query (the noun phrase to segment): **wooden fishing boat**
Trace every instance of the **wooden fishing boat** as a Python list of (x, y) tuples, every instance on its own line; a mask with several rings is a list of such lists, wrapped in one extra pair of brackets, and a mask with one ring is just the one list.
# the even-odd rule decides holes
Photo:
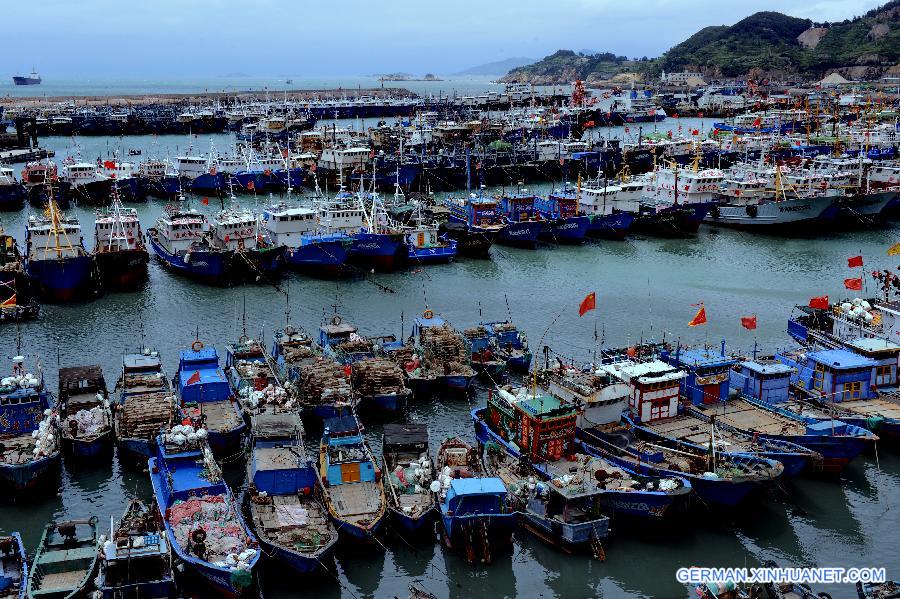
[(243, 438), (247, 428), (243, 418), (243, 410), (234, 395), (232, 388), (219, 364), (218, 354), (214, 348), (207, 348), (198, 340), (193, 343), (191, 349), (182, 351), (175, 381), (182, 413), (193, 422), (196, 429), (202, 425), (209, 433), (209, 445), (216, 454), (223, 456), (231, 456), (241, 451)]
[(858, 599), (895, 599), (900, 598), (900, 583), (893, 581), (887, 581), (883, 583), (868, 583), (856, 582), (856, 590)]
[(491, 346), (498, 357), (505, 360), (508, 370), (519, 372), (528, 372), (531, 364), (532, 356), (525, 335), (510, 321), (487, 322), (482, 324), (489, 334)]
[(507, 360), (495, 354), (488, 331), (483, 325), (464, 329), (463, 334), (467, 342), (472, 366), (476, 372), (495, 384), (502, 381), (505, 375), (507, 364)]
[(481, 562), (490, 563), (499, 552), (506, 550), (511, 546), (513, 533), (516, 525), (516, 513), (509, 504), (507, 489), (500, 478), (486, 476), (477, 451), (459, 438), (446, 439), (439, 449), (437, 463), (439, 473), (438, 484), (432, 486), (434, 500), (440, 519), (439, 529), (442, 542), (448, 548), (464, 552), (469, 563)]
[(60, 471), (61, 455), (57, 413), (51, 409), (53, 402), (52, 395), (46, 390), (42, 373), (36, 375), (26, 370), (24, 356), (18, 355), (12, 359), (12, 374), (0, 379), (0, 484), (17, 494), (40, 487), (52, 480), (51, 474)]
[(0, 599), (24, 599), (28, 574), (28, 567), (27, 558), (19, 533), (15, 532), (10, 535), (0, 537)]
[(163, 516), (163, 522), (169, 544), (177, 557), (192, 573), (197, 575), (216, 592), (227, 597), (236, 597), (248, 594), (254, 585), (254, 571), (260, 555), (256, 538), (246, 525), (236, 502), (220, 471), (206, 440), (208, 436), (206, 429), (196, 429), (187, 425), (176, 425), (169, 433), (161, 434), (157, 442), (157, 456), (148, 460), (151, 482), (158, 509)]
[(421, 316), (417, 316), (414, 322), (413, 333), (417, 348), (422, 352), (422, 366), (435, 374), (437, 390), (453, 394), (466, 394), (474, 381), (477, 374), (472, 367), (469, 353), (464, 340), (449, 324), (430, 310), (426, 309)]
[(415, 535), (429, 530), (435, 514), (430, 487), (435, 480), (435, 468), (429, 452), (428, 429), (426, 424), (384, 424), (382, 448), (386, 480), (388, 508), (396, 525), (404, 535)]
[(340, 534), (358, 541), (371, 541), (384, 523), (386, 512), (386, 500), (381, 470), (377, 467), (375, 459), (362, 435), (362, 430), (356, 417), (352, 415), (328, 419), (324, 423), (324, 431), (320, 445), (319, 472), (324, 488), (324, 500), (330, 516)]
[(110, 539), (101, 547), (97, 585), (100, 599), (173, 598), (177, 596), (170, 548), (160, 515), (155, 506), (151, 509), (140, 500), (131, 500), (118, 524), (111, 523)]
[(247, 498), (250, 520), (265, 554), (287, 565), (300, 574), (309, 574), (330, 566), (338, 536), (323, 502), (323, 490), (313, 462), (306, 455), (302, 437), (302, 427), (298, 415), (289, 413), (266, 413), (253, 416), (250, 459), (247, 467), (249, 484)]
[(28, 578), (26, 597), (30, 599), (69, 599), (85, 595), (89, 591), (97, 564), (99, 547), (96, 516), (86, 520), (74, 520), (63, 522), (50, 522), (46, 527), (38, 546)]
[(163, 371), (161, 358), (157, 352), (146, 349), (140, 353), (124, 355), (121, 375), (116, 386), (119, 393), (113, 421), (120, 458), (128, 458), (138, 461), (142, 466), (151, 457), (155, 456), (157, 439), (161, 431), (169, 430), (175, 421), (178, 410), (175, 396), (170, 383)]
[(377, 357), (360, 360), (352, 364), (351, 381), (356, 399), (356, 403), (361, 414), (366, 414), (386, 418), (398, 418), (405, 414), (408, 404), (412, 396), (412, 392), (406, 385), (403, 371), (400, 366), (391, 360)]
[(283, 385), (275, 364), (260, 343), (243, 333), (236, 343), (226, 346), (226, 374), (242, 407), (245, 418), (249, 423), (252, 414), (267, 412), (299, 410), (299, 404)]
[(59, 368), (59, 397), (60, 431), (64, 450), (74, 457), (82, 459), (92, 458), (110, 450), (113, 443), (112, 409), (110, 405), (105, 381), (100, 366), (93, 365), (63, 368)]

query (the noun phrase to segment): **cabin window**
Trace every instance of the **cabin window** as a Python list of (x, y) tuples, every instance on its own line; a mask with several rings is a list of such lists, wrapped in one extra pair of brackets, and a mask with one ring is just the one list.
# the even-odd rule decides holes
[(844, 383), (843, 388), (842, 400), (845, 401), (853, 399), (859, 399), (861, 396), (861, 389), (862, 383), (859, 381)]
[(880, 385), (889, 383), (891, 379), (892, 369), (891, 365), (881, 365), (876, 367), (876, 383)]
[(824, 380), (825, 368), (824, 364), (818, 363), (817, 362), (813, 376), (812, 387), (817, 390), (823, 390)]

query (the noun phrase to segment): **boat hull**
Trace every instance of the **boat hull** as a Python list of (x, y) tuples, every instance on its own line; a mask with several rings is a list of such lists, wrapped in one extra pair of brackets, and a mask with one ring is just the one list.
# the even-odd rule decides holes
[(269, 542), (263, 538), (259, 538), (259, 542), (265, 556), (269, 559), (285, 565), (298, 574), (305, 575), (315, 574), (326, 568), (328, 563), (333, 560), (334, 548), (334, 543), (323, 549), (320, 553), (313, 555), (304, 554), (284, 548)]
[(627, 212), (620, 212), (606, 215), (591, 215), (587, 233), (588, 237), (618, 240), (624, 240), (630, 230), (635, 219), (635, 215)]
[(96, 437), (88, 441), (77, 439), (73, 439), (63, 436), (62, 439), (62, 445), (67, 455), (79, 460), (85, 460), (101, 456), (110, 452), (113, 445), (113, 433), (111, 429)]
[(831, 222), (835, 211), (829, 210), (834, 198), (821, 196), (809, 198), (794, 198), (777, 202), (768, 202), (757, 205), (747, 206), (720, 205), (712, 209), (705, 219), (705, 223), (716, 226), (744, 229), (764, 229), (768, 230), (799, 229), (820, 222)]
[(138, 288), (147, 282), (149, 255), (145, 249), (134, 250), (111, 252), (98, 252), (94, 254), (98, 269), (104, 286), (111, 289), (128, 290)]
[(27, 195), (25, 187), (19, 183), (0, 185), (0, 211), (14, 211), (19, 210), (24, 206)]
[(151, 247), (162, 265), (168, 269), (206, 284), (217, 286), (227, 285), (231, 252), (205, 251), (188, 253), (183, 255), (170, 253), (159, 243), (155, 231), (151, 228), (149, 235)]
[(39, 489), (50, 482), (51, 476), (61, 468), (61, 453), (57, 452), (56, 454), (23, 464), (17, 465), (0, 465), (0, 485), (15, 492), (21, 492)]
[(405, 537), (417, 537), (432, 533), (436, 513), (433, 507), (415, 517), (408, 516), (401, 511), (394, 508), (390, 508), (390, 512), (393, 524), (401, 533)]
[(410, 391), (403, 393), (379, 394), (372, 396), (364, 396), (359, 398), (358, 410), (371, 415), (375, 415), (383, 417), (393, 418), (402, 416), (405, 412), (412, 394)]
[(77, 257), (58, 259), (27, 259), (26, 264), (26, 272), (34, 284), (39, 294), (45, 301), (62, 303), (92, 297), (97, 291), (95, 272), (95, 263), (92, 256), (87, 254)]
[(591, 220), (588, 216), (573, 216), (571, 217), (548, 220), (540, 235), (541, 239), (562, 244), (579, 244), (583, 242), (587, 235)]
[(380, 271), (394, 271), (400, 252), (406, 248), (401, 235), (386, 234), (359, 233), (354, 236), (352, 245), (350, 249), (350, 257), (353, 261)]
[(334, 240), (330, 241), (314, 241), (296, 248), (287, 248), (284, 257), (284, 263), (286, 267), (304, 273), (318, 276), (335, 277), (340, 276), (349, 255), (345, 241), (341, 240)]
[(509, 222), (506, 227), (500, 231), (497, 237), (497, 242), (504, 245), (526, 249), (535, 249), (539, 240), (539, 236), (543, 229), (545, 223), (541, 221), (526, 221), (522, 222)]

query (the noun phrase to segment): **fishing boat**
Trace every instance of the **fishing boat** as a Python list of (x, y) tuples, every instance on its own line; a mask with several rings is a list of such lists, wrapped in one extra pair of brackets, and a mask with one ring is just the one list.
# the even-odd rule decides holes
[(506, 195), (499, 198), (496, 208), (505, 219), (506, 227), (501, 230), (497, 238), (497, 242), (504, 245), (526, 249), (535, 249), (541, 234), (546, 228), (547, 223), (535, 207), (536, 196), (525, 192), (521, 193)]
[(145, 348), (139, 353), (125, 354), (122, 361), (122, 372), (116, 386), (119, 393), (113, 421), (116, 441), (121, 457), (126, 457), (142, 462), (156, 455), (156, 442), (161, 430), (168, 430), (174, 423), (178, 412), (175, 395), (169, 380), (164, 374), (159, 353)]
[(16, 180), (13, 169), (6, 167), (0, 167), (0, 211), (15, 211), (21, 209), (24, 205), (27, 194), (26, 190), (23, 184)]
[(250, 459), (247, 466), (247, 478), (250, 483), (247, 497), (250, 519), (264, 554), (289, 566), (298, 573), (307, 574), (319, 571), (329, 566), (338, 538), (323, 501), (323, 489), (313, 461), (308, 458), (302, 440), (302, 425), (297, 415), (288, 413), (266, 413), (253, 416)]
[(408, 251), (402, 231), (393, 223), (386, 211), (380, 197), (375, 192), (367, 193), (360, 191), (355, 194), (339, 193), (331, 207), (332, 214), (337, 210), (353, 216), (357, 210), (363, 219), (362, 229), (353, 236), (354, 240), (350, 250), (350, 259), (358, 264), (381, 271), (389, 272), (394, 270), (398, 264), (407, 257)]
[(324, 501), (332, 521), (340, 534), (356, 541), (373, 541), (375, 535), (384, 524), (387, 505), (382, 474), (362, 433), (358, 420), (354, 415), (325, 419), (319, 455), (319, 474), (324, 486)]
[(155, 227), (147, 229), (151, 247), (162, 265), (167, 269), (211, 285), (226, 285), (229, 281), (229, 266), (233, 257), (232, 250), (213, 247), (209, 237), (209, 224), (205, 216), (194, 210), (183, 211), (172, 205), (167, 205), (163, 213), (159, 218)]
[(25, 272), (24, 261), (16, 242), (15, 238), (7, 234), (0, 226), (0, 323), (12, 321), (23, 321), (36, 319), (40, 312), (40, 306), (31, 296), (29, 280)]
[(470, 363), (470, 355), (463, 337), (457, 332), (442, 318), (434, 314), (432, 310), (426, 309), (421, 316), (415, 318), (412, 334), (415, 341), (415, 346), (422, 354), (421, 368), (434, 374), (437, 391), (458, 394), (466, 394), (477, 376)]
[(359, 412), (363, 414), (375, 415), (384, 418), (395, 418), (403, 416), (412, 397), (412, 392), (406, 385), (404, 372), (396, 362), (382, 357), (370, 357), (353, 362), (351, 369), (351, 383)]
[(218, 354), (214, 348), (205, 348), (202, 342), (196, 340), (190, 349), (181, 351), (179, 365), (175, 377), (175, 383), (182, 413), (194, 423), (203, 424), (208, 432), (209, 444), (213, 451), (223, 456), (231, 456), (240, 451), (244, 433), (247, 429), (243, 416), (243, 411), (224, 372), (220, 367)]
[(444, 205), (449, 212), (447, 222), (441, 225), (439, 230), (450, 238), (457, 241), (457, 249), (460, 255), (479, 258), (488, 258), (490, 248), (497, 239), (499, 235), (507, 226), (497, 207), (497, 202), (491, 199), (479, 198), (473, 194), (466, 198), (459, 198), (449, 197), (444, 200)]
[(177, 424), (170, 432), (160, 435), (157, 442), (158, 456), (149, 459), (148, 464), (155, 500), (164, 525), (168, 542), (178, 560), (189, 570), (200, 577), (217, 593), (227, 597), (239, 597), (249, 593), (254, 584), (254, 569), (260, 557), (257, 539), (244, 523), (239, 507), (226, 483), (206, 441), (206, 429)]
[(231, 255), (228, 276), (231, 282), (270, 280), (279, 276), (286, 247), (277, 245), (271, 240), (260, 225), (259, 216), (249, 209), (227, 208), (216, 214), (210, 224), (210, 237), (212, 246), (218, 250)]
[(58, 180), (57, 165), (53, 162), (48, 160), (27, 163), (23, 170), (21, 182), (25, 187), (29, 202), (35, 209), (44, 209), (50, 197), (56, 201), (58, 206), (65, 209), (69, 207), (68, 198), (63, 198), (59, 192), (59, 186), (54, 187)]
[(567, 194), (554, 193), (545, 197), (536, 197), (534, 201), (537, 212), (547, 223), (540, 235), (542, 239), (556, 243), (567, 244), (581, 244), (587, 236), (591, 223), (591, 217), (579, 213), (579, 204), (576, 196)]
[(516, 526), (516, 513), (510, 504), (506, 487), (501, 479), (486, 475), (477, 451), (459, 438), (449, 438), (441, 445), (437, 457), (438, 480), (431, 487), (439, 518), (439, 533), (443, 544), (447, 547), (464, 553), (469, 563), (490, 563), (494, 557), (511, 546), (513, 533)]
[(402, 535), (419, 535), (426, 532), (431, 532), (435, 514), (431, 486), (436, 477), (435, 468), (429, 450), (428, 425), (409, 423), (407, 424), (385, 424), (382, 439), (382, 449), (386, 479), (386, 493), (388, 508), (394, 523), (400, 530)]
[(445, 263), (453, 261), (457, 254), (457, 241), (441, 234), (436, 223), (430, 223), (426, 221), (422, 213), (422, 205), (417, 202), (414, 214), (403, 229), (406, 245), (408, 249), (407, 260), (410, 265), (418, 266), (439, 263)]
[(495, 355), (499, 358), (505, 360), (508, 371), (528, 372), (530, 368), (532, 357), (525, 334), (517, 328), (515, 324), (507, 320), (482, 323), (490, 338), (490, 345)]
[(247, 336), (245, 331), (235, 343), (226, 346), (226, 355), (225, 370), (231, 385), (243, 409), (245, 418), (249, 422), (253, 413), (299, 410), (299, 406), (292, 395), (283, 386), (275, 364), (266, 353), (261, 343)]
[(425, 366), (422, 361), (421, 350), (415, 347), (413, 339), (407, 341), (385, 338), (380, 348), (382, 355), (400, 367), (406, 384), (413, 396), (419, 399), (429, 399), (437, 389), (438, 374)]
[(112, 449), (114, 435), (113, 434), (112, 411), (104, 378), (100, 365), (59, 368), (59, 385), (58, 408), (60, 421), (59, 426), (63, 449), (74, 458), (84, 459), (93, 458)]
[(52, 410), (54, 400), (45, 387), (42, 372), (36, 375), (26, 370), (24, 356), (18, 355), (12, 359), (12, 373), (0, 380), (0, 484), (14, 492), (20, 492), (38, 487), (50, 482), (52, 474), (58, 471), (61, 464), (58, 419), (56, 412)]
[(15, 532), (7, 536), (0, 536), (0, 599), (24, 599), (25, 595), (26, 583), (28, 576), (28, 566), (26, 553), (19, 533)]
[(476, 372), (494, 383), (502, 381), (505, 375), (507, 366), (507, 360), (495, 354), (494, 347), (488, 330), (482, 324), (462, 330), (468, 346), (471, 363)]
[(45, 528), (39, 543), (29, 572), (25, 596), (29, 599), (72, 599), (87, 595), (97, 566), (99, 547), (96, 516), (86, 520), (72, 520), (64, 522), (50, 522)]
[(64, 302), (91, 297), (99, 293), (99, 279), (94, 258), (85, 249), (78, 219), (63, 216), (54, 201), (48, 201), (45, 215), (29, 217), (26, 232), (26, 246), (25, 269), (37, 292), (47, 301)]
[(293, 207), (283, 203), (262, 210), (262, 223), (273, 243), (278, 246), (285, 246), (284, 265), (288, 268), (312, 275), (328, 277), (336, 277), (342, 275), (353, 239), (347, 229), (357, 232), (362, 223), (361, 216), (356, 227), (347, 222), (339, 225), (339, 221), (352, 221), (352, 217), (346, 216), (340, 218), (336, 215), (329, 215), (326, 208), (316, 209), (298, 206)]
[(59, 174), (59, 194), (71, 203), (93, 206), (101, 206), (107, 204), (110, 196), (113, 180), (99, 172), (97, 165), (87, 162), (82, 162), (70, 157), (63, 161)]
[(135, 498), (129, 502), (119, 523), (111, 522), (110, 538), (100, 547), (99, 571), (96, 582), (98, 597), (102, 599), (136, 599), (147, 597), (174, 599), (177, 595), (171, 552), (161, 517), (155, 506), (151, 508)]
[(138, 169), (138, 176), (144, 180), (146, 188), (148, 194), (164, 199), (175, 198), (181, 191), (181, 182), (176, 171), (168, 159), (164, 160), (157, 160), (151, 159), (140, 163)]
[(870, 583), (856, 582), (856, 590), (858, 599), (895, 599), (900, 596), (900, 583), (893, 581), (887, 581), (882, 583)]
[(149, 254), (144, 243), (144, 238), (137, 212), (134, 208), (125, 208), (118, 195), (118, 181), (113, 187), (110, 208), (97, 211), (95, 221), (95, 241), (92, 253), (104, 285), (109, 288), (118, 289), (133, 289), (146, 282)]

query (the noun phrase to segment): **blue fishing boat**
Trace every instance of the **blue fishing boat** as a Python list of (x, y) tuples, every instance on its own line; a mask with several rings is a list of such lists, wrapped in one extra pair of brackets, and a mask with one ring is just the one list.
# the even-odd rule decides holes
[(800, 350), (776, 353), (775, 359), (794, 369), (791, 379), (791, 385), (795, 395), (845, 423), (865, 428), (877, 434), (881, 438), (893, 440), (900, 438), (900, 399), (894, 394), (881, 394), (876, 388), (882, 376), (889, 376), (876, 360), (846, 349), (829, 349), (820, 351)]
[(491, 338), (486, 328), (482, 324), (462, 330), (468, 345), (471, 363), (476, 372), (495, 384), (503, 380), (507, 369), (507, 360), (495, 353), (495, 347), (491, 342)]
[(414, 215), (407, 221), (408, 225), (402, 228), (408, 250), (407, 258), (409, 265), (416, 266), (450, 262), (455, 259), (457, 252), (457, 242), (440, 233), (437, 223), (427, 221), (422, 213), (422, 205), (416, 202)]
[(13, 211), (21, 209), (24, 205), (27, 196), (27, 192), (23, 184), (16, 180), (13, 169), (6, 167), (0, 167), (0, 211)]
[(823, 472), (830, 474), (840, 474), (849, 462), (872, 446), (879, 439), (875, 434), (864, 428), (846, 423), (829, 415), (826, 411), (793, 399), (789, 391), (792, 368), (781, 363), (769, 361), (746, 360), (739, 363), (731, 372), (731, 387), (738, 390), (739, 396), (730, 398), (719, 409), (714, 406), (698, 406), (702, 415), (713, 414), (718, 425), (739, 428), (753, 435), (792, 442), (817, 452), (823, 456)]
[(426, 309), (423, 314), (415, 318), (412, 334), (418, 351), (422, 354), (421, 368), (432, 372), (437, 390), (457, 394), (467, 394), (478, 373), (471, 367), (470, 355), (463, 337), (457, 332), (442, 318), (434, 314), (432, 310)]
[(28, 567), (27, 558), (19, 532), (14, 532), (7, 536), (0, 536), (0, 596), (9, 599), (24, 599), (28, 574)]
[(58, 379), (59, 383), (58, 406), (60, 422), (59, 426), (63, 449), (73, 458), (82, 459), (94, 458), (111, 450), (114, 437), (113, 432), (112, 411), (105, 382), (100, 365), (60, 368)]
[(219, 364), (219, 358), (215, 348), (205, 348), (202, 342), (195, 340), (190, 350), (181, 350), (179, 365), (175, 377), (175, 384), (180, 402), (181, 410), (185, 417), (197, 424), (203, 424), (208, 431), (210, 447), (219, 455), (230, 456), (240, 451), (246, 427), (243, 417), (243, 411), (236, 399), (230, 384)]
[[(590, 529), (590, 515), (599, 520), (611, 514), (642, 518), (660, 519), (675, 505), (680, 503), (690, 494), (691, 486), (685, 479), (678, 477), (650, 477), (613, 463), (601, 457), (580, 452), (576, 442), (577, 408), (549, 394), (541, 386), (516, 389), (508, 386), (497, 390), (489, 396), (487, 407), (471, 411), (476, 435), (484, 459), (511, 478), (502, 477), (512, 492), (511, 482), (516, 478), (520, 500), (532, 499), (533, 486), (523, 487), (521, 481), (530, 479), (548, 482), (563, 496), (557, 498), (557, 508), (571, 500), (572, 518), (567, 529), (566, 546), (592, 543), (591, 536), (601, 531)], [(576, 514), (581, 514), (582, 522), (576, 519)], [(529, 467), (522, 469), (521, 463), (527, 463)]]
[(175, 426), (171, 433), (161, 434), (157, 442), (158, 455), (148, 461), (154, 495), (165, 529), (168, 542), (178, 559), (192, 572), (204, 580), (216, 593), (228, 597), (239, 597), (249, 593), (254, 584), (254, 569), (260, 557), (257, 540), (245, 524), (238, 506), (206, 442), (205, 429), (195, 429), (189, 426)]
[(48, 201), (45, 215), (33, 215), (29, 217), (26, 232), (25, 270), (39, 294), (47, 301), (65, 302), (94, 297), (99, 291), (99, 279), (93, 256), (85, 250), (80, 225), (76, 218), (68, 218), (61, 214), (55, 201)]
[(246, 336), (246, 327), (237, 342), (226, 346), (225, 372), (241, 406), (248, 424), (252, 414), (284, 410), (292, 410), (298, 406), (291, 393), (283, 386), (275, 364), (266, 353), (261, 343)]
[(259, 215), (251, 210), (237, 207), (222, 209), (211, 219), (209, 239), (213, 247), (232, 256), (228, 266), (227, 278), (229, 283), (266, 281), (270, 282), (280, 275), (286, 247), (275, 243), (261, 226)]
[(481, 323), (487, 331), (490, 338), (490, 344), (495, 354), (506, 361), (508, 370), (519, 372), (528, 372), (530, 368), (532, 357), (524, 332), (520, 331), (510, 320)]
[(161, 517), (155, 506), (151, 509), (139, 500), (132, 500), (128, 505), (121, 520), (110, 530), (110, 537), (102, 546), (100, 551), (99, 572), (95, 582), (100, 599), (140, 599), (146, 597), (173, 599), (178, 596), (175, 582), (170, 548)]
[(546, 221), (546, 225), (541, 234), (541, 238), (548, 241), (565, 244), (579, 244), (583, 242), (591, 225), (591, 219), (586, 215), (580, 214), (577, 198), (565, 195), (550, 194), (547, 198), (536, 197), (534, 201), (537, 212)]
[(440, 228), (444, 233), (457, 241), (457, 249), (460, 255), (485, 258), (489, 257), (489, 249), (499, 235), (507, 226), (505, 220), (499, 211), (496, 200), (476, 196), (473, 194), (465, 198), (447, 197), (444, 201), (444, 206), (448, 211), (448, 221)]
[[(364, 266), (373, 268), (380, 271), (393, 271), (398, 263), (406, 258), (408, 252), (403, 233), (393, 225), (379, 196), (375, 193), (367, 193), (347, 194), (343, 191), (336, 200), (350, 210), (345, 216), (355, 216), (355, 210), (363, 217), (363, 225), (361, 231), (353, 235), (353, 243), (350, 249), (350, 259)], [(356, 209), (352, 208), (355, 203)]]
[(0, 484), (16, 493), (33, 489), (51, 481), (51, 474), (58, 471), (61, 464), (61, 457), (57, 414), (52, 409), (53, 399), (44, 386), (43, 374), (36, 375), (26, 371), (23, 356), (14, 356), (12, 374), (0, 379)]
[(194, 210), (182, 211), (175, 206), (167, 206), (154, 227), (147, 229), (151, 247), (162, 265), (167, 269), (210, 285), (223, 285), (228, 283), (229, 267), (234, 254), (232, 250), (213, 247), (209, 237), (209, 225), (205, 216)]
[(156, 455), (156, 442), (161, 430), (168, 430), (173, 425), (178, 414), (175, 397), (169, 380), (163, 371), (161, 358), (158, 353), (149, 349), (142, 349), (141, 353), (124, 354), (122, 364), (122, 372), (116, 386), (119, 394), (113, 420), (116, 440), (120, 457), (142, 463)]
[(507, 226), (499, 233), (497, 241), (502, 244), (527, 249), (535, 249), (541, 234), (547, 225), (546, 221), (537, 210), (535, 204), (536, 196), (527, 193), (506, 195), (501, 197), (497, 208), (505, 218)]
[(490, 563), (500, 552), (508, 550), (512, 543), (512, 535), (516, 526), (517, 515), (510, 503), (506, 487), (501, 479), (486, 475), (476, 450), (458, 438), (449, 438), (441, 446), (437, 455), (438, 485), (432, 486), (435, 505), (439, 516), (439, 532), (442, 542), (447, 548), (463, 552), (469, 563)]
[(261, 546), (266, 556), (279, 561), (301, 574), (308, 574), (320, 571), (329, 566), (338, 537), (323, 501), (323, 490), (317, 474), (314, 461), (308, 458), (302, 440), (302, 424), (295, 414), (281, 412), (255, 415), (252, 424), (251, 451), (247, 469), (247, 477), (250, 483), (247, 501), (251, 524), (255, 530)]
[(436, 476), (434, 464), (429, 451), (428, 426), (423, 424), (405, 423), (407, 424), (385, 424), (382, 438), (382, 448), (388, 509), (395, 525), (404, 537), (433, 532), (432, 524), (435, 517), (431, 486), (435, 481)]
[(97, 564), (99, 549), (97, 525), (97, 517), (92, 517), (88, 520), (74, 520), (63, 522), (50, 522), (45, 528), (37, 548), (28, 576), (27, 586), (25, 595), (27, 599), (74, 599), (87, 595)]
[(325, 420), (319, 455), (319, 473), (324, 486), (324, 501), (330, 517), (341, 535), (356, 541), (370, 542), (384, 523), (386, 514), (386, 499), (382, 476), (355, 416), (351, 415)]
[[(265, 209), (262, 213), (262, 225), (266, 230), (273, 244), (285, 246), (284, 265), (289, 268), (312, 275), (334, 277), (341, 275), (349, 255), (349, 250), (353, 242), (352, 234), (342, 227), (336, 229), (327, 225), (338, 221), (327, 212), (331, 209), (326, 205), (316, 209), (297, 206), (293, 207), (282, 203)], [(360, 227), (354, 227), (351, 232), (356, 233)]]
[(593, 238), (598, 238), (622, 240), (627, 236), (636, 217), (636, 212), (618, 209), (619, 203), (612, 200), (623, 189), (618, 186), (609, 187), (605, 178), (602, 187), (580, 188), (574, 189), (567, 183), (560, 189), (555, 190), (549, 194), (547, 201), (563, 202), (575, 206), (577, 213), (588, 219), (586, 235)]

